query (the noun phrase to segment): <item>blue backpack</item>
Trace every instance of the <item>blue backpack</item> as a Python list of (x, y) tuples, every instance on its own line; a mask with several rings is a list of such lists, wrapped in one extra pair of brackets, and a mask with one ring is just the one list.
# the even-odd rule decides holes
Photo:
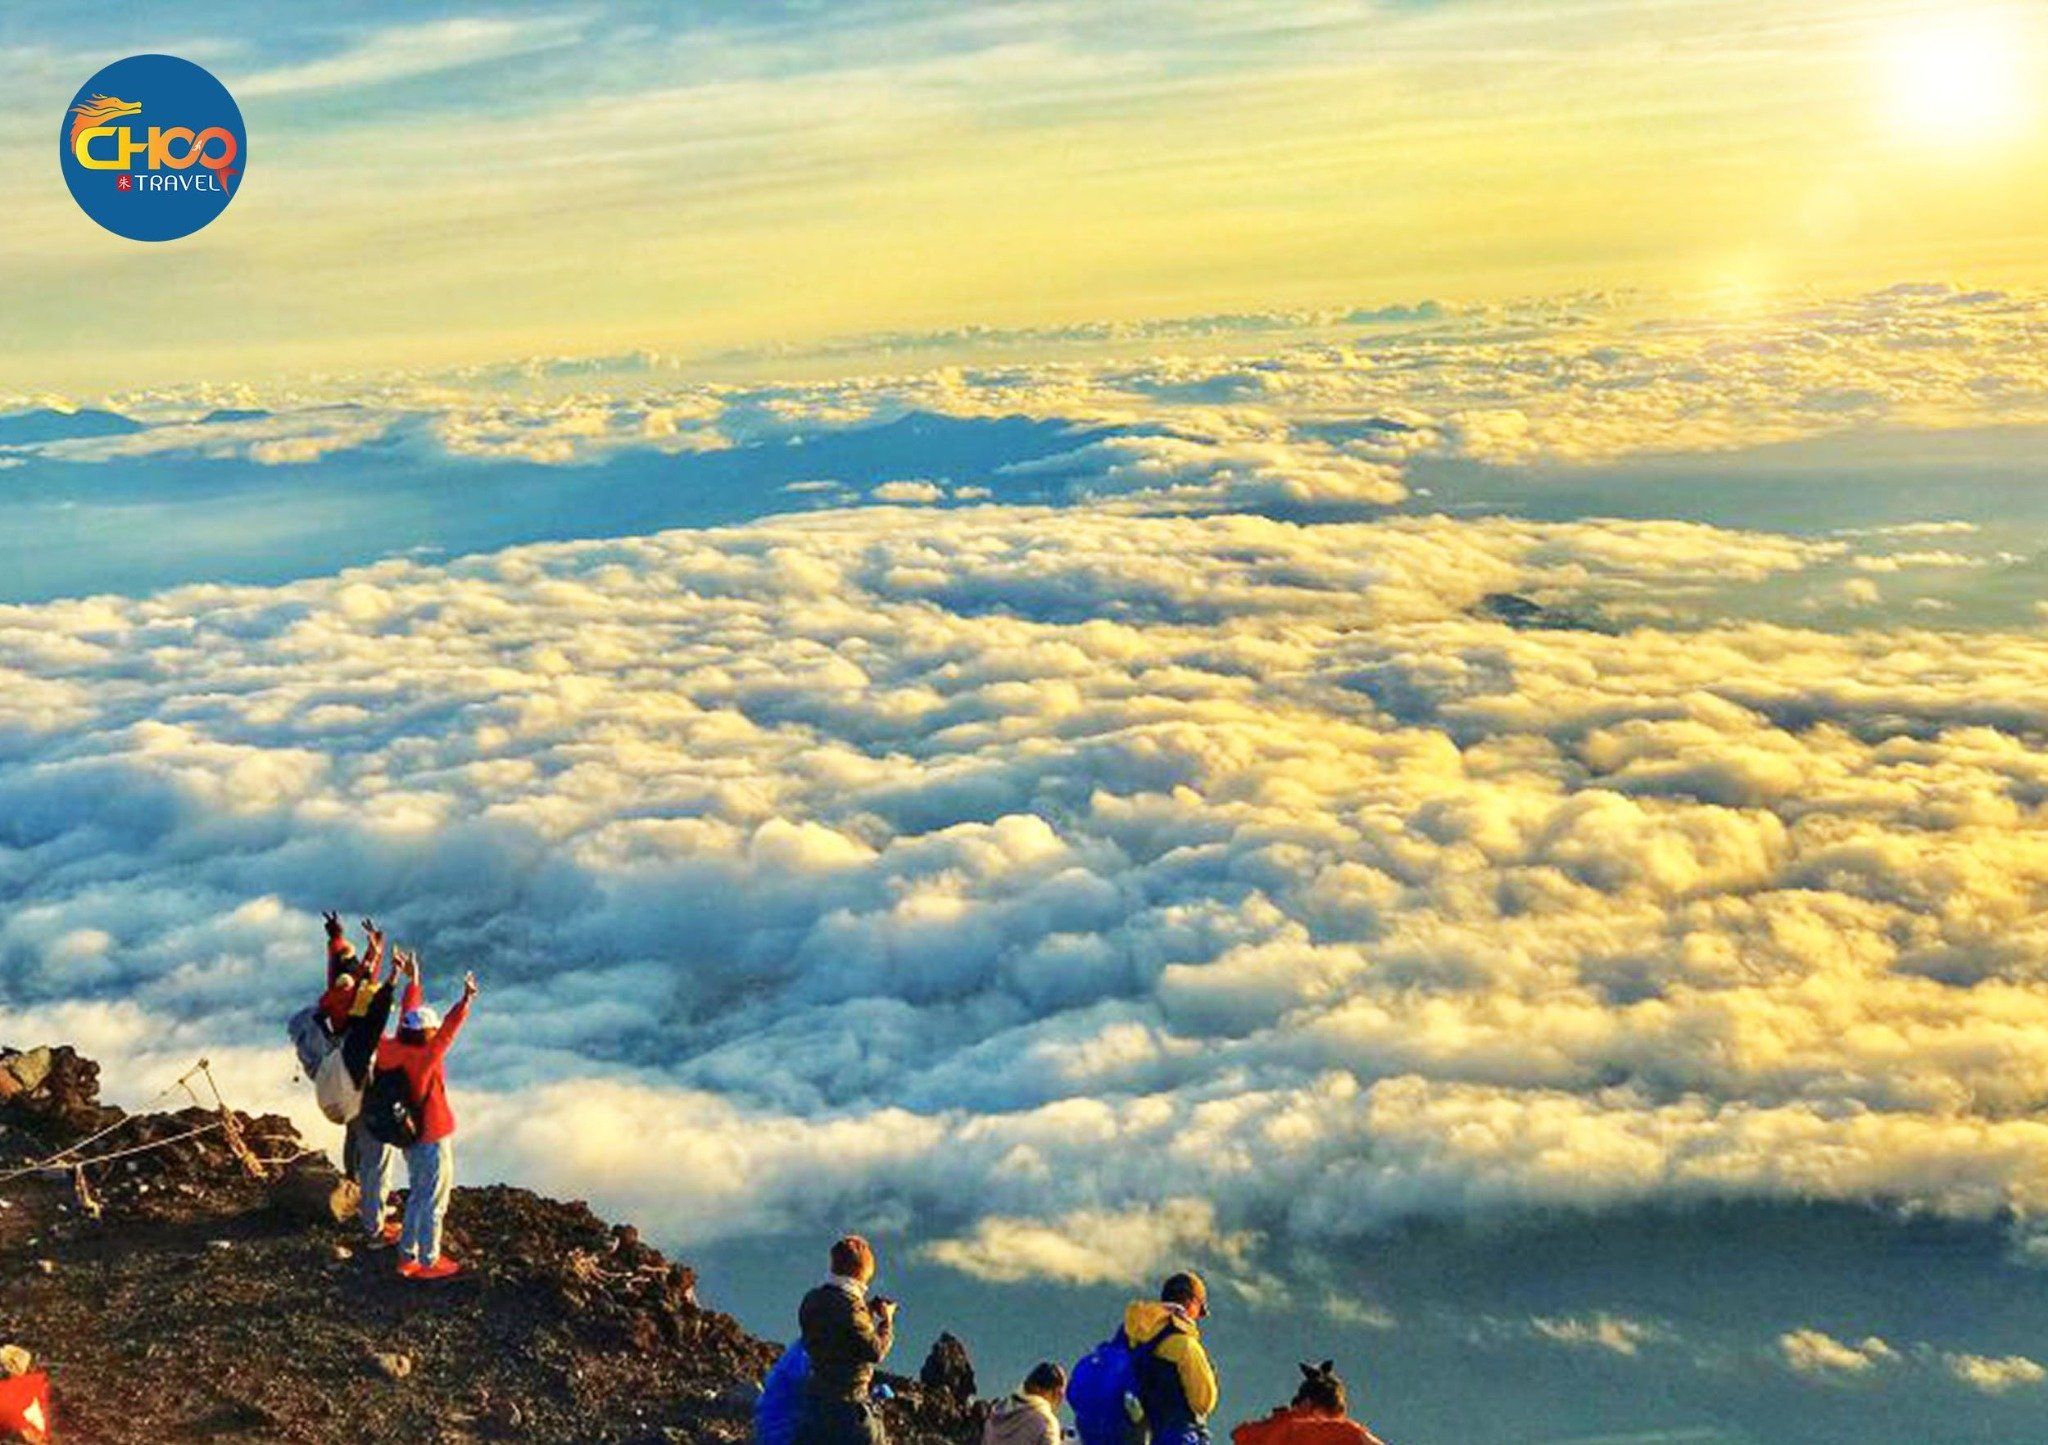
[(1079, 1360), (1070, 1373), (1066, 1400), (1072, 1411), (1081, 1445), (1134, 1445), (1147, 1439), (1147, 1428), (1138, 1404), (1139, 1388), (1137, 1365), (1140, 1357), (1153, 1353), (1167, 1331), (1138, 1347), (1131, 1346), (1122, 1328)]
[(804, 1388), (809, 1372), (809, 1359), (803, 1343), (799, 1340), (788, 1347), (778, 1359), (765, 1379), (754, 1412), (755, 1439), (758, 1445), (792, 1445), (798, 1426)]

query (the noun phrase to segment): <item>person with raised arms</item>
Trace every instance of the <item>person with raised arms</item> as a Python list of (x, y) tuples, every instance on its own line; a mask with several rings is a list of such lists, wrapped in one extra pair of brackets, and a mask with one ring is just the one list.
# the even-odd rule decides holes
[(456, 1274), (461, 1266), (442, 1250), (443, 1226), (453, 1187), (455, 1117), (446, 1095), (445, 1058), (464, 1025), (478, 988), (474, 973), (466, 974), (461, 999), (451, 1008), (445, 1021), (425, 1002), (417, 958), (410, 958), (398, 1034), (377, 1044), (375, 1073), (365, 1095), (362, 1112), (366, 1134), (382, 1148), (363, 1150), (378, 1157), (364, 1163), (361, 1179), (365, 1220), (374, 1206), (380, 1215), (388, 1188), (389, 1148), (402, 1150), (406, 1162), (408, 1193), (399, 1239), (401, 1277), (433, 1281)]

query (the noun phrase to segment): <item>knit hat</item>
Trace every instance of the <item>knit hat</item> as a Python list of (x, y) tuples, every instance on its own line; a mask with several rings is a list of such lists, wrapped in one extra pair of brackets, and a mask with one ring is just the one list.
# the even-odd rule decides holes
[(401, 1028), (410, 1031), (424, 1031), (436, 1028), (441, 1024), (441, 1017), (432, 1006), (423, 1005), (417, 1008), (405, 1010), (401, 1016)]

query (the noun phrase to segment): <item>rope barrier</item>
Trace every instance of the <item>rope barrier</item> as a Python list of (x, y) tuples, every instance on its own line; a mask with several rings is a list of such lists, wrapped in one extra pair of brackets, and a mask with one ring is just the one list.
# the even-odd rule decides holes
[(221, 1121), (215, 1120), (177, 1135), (82, 1159), (75, 1159), (56, 1155), (15, 1169), (0, 1175), (0, 1185), (30, 1174), (56, 1169), (79, 1169), (167, 1147), (223, 1128)]
[(215, 1100), (217, 1115), (229, 1148), (248, 1174), (259, 1180), (268, 1180), (268, 1165), (250, 1147), (233, 1112), (226, 1103), (211, 1072), (208, 1060), (202, 1058), (196, 1067), (204, 1075)]
[[(229, 1135), (232, 1148), (247, 1166), (253, 1159), (210, 1071), (209, 1061), (204, 1058), (145, 1102), (143, 1110), (128, 1115), (45, 1158), (0, 1174), (0, 1186), (34, 1173), (55, 1169), (75, 1170), (171, 1146), (211, 1132), (222, 1131)], [(194, 1106), (205, 1110), (206, 1106), (188, 1081), (196, 1074), (204, 1074), (216, 1101), (219, 1116), (212, 1121), (174, 1136), (85, 1158), (77, 1158), (78, 1152), (145, 1116), (149, 1107), (181, 1088), (192, 1098)], [(260, 1167), (250, 1171), (264, 1178)]]

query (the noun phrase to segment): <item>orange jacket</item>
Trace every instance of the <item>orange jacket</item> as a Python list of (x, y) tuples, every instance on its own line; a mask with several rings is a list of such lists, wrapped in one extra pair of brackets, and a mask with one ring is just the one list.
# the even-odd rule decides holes
[(1233, 1445), (1380, 1445), (1376, 1437), (1358, 1423), (1346, 1418), (1313, 1413), (1303, 1407), (1289, 1406), (1276, 1411), (1264, 1419), (1240, 1424), (1232, 1433)]
[(0, 1378), (0, 1438), (24, 1440), (36, 1445), (49, 1439), (54, 1420), (50, 1401), (47, 1376), (40, 1371), (31, 1371), (20, 1376)]

